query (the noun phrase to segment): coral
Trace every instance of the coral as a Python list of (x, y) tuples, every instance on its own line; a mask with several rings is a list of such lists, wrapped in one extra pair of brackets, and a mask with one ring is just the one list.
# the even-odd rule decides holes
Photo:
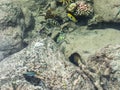
[(67, 8), (68, 12), (70, 12), (75, 16), (89, 16), (93, 15), (93, 9), (92, 4), (86, 1), (76, 1), (78, 2), (71, 3)]
[(91, 5), (91, 4), (88, 3), (84, 1), (80, 1), (76, 2), (77, 6), (75, 14), (77, 15), (75, 16), (88, 16), (92, 14), (93, 14), (93, 9)]

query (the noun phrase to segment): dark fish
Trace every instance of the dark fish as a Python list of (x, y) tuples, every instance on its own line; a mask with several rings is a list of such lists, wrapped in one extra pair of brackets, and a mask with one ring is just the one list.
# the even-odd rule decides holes
[(83, 62), (81, 56), (76, 52), (72, 54), (69, 58), (70, 62), (71, 62), (77, 66), (80, 66), (78, 65), (82, 63), (83, 65)]
[(23, 75), (26, 81), (27, 81), (33, 85), (36, 86), (44, 85), (44, 83), (41, 79), (37, 77), (37, 73), (33, 71), (29, 71), (23, 74)]

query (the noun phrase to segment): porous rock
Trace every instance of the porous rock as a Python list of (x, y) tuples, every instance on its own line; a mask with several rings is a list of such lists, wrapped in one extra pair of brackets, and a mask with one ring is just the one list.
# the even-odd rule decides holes
[(108, 1), (110, 0), (101, 0), (103, 1), (97, 0), (93, 0), (94, 4), (93, 3), (94, 10), (94, 14), (95, 14), (93, 18), (89, 23), (90, 25), (95, 24), (97, 24), (101, 22), (104, 22), (108, 24), (111, 23), (120, 23), (120, 1), (119, 0), (113, 1), (115, 0)]
[[(21, 88), (32, 88), (29, 90), (36, 90), (34, 89), (41, 90), (67, 90), (73, 90), (81, 88), (82, 90), (86, 90), (88, 87), (90, 90), (94, 90), (94, 86), (88, 77), (77, 67), (70, 63), (71, 62), (66, 61), (64, 56), (59, 50), (54, 42), (49, 38), (42, 39), (39, 37), (38, 37), (27, 47), (19, 52), (6, 58), (2, 61), (0, 63), (0, 85), (2, 90), (6, 90), (7, 88), (11, 89), (9, 88), (17, 87), (15, 88), (22, 86)], [(29, 80), (26, 79), (23, 74), (24, 74), (29, 71), (33, 71), (37, 73), (38, 77), (38, 78), (34, 80), (31, 78), (29, 78)], [(24, 89), (19, 89), (22, 90), (26, 90)]]
[(0, 61), (2, 60), (8, 56), (14, 53), (19, 51), (24, 47), (23, 44), (24, 32), (26, 27), (24, 18), (23, 14), (22, 9), (21, 9), (19, 4), (12, 0), (0, 0)]
[(22, 17), (22, 12), (20, 7), (18, 7), (20, 6), (14, 3), (10, 0), (3, 0), (5, 1), (1, 0), (0, 3), (0, 30), (2, 30), (10, 26), (13, 27), (14, 27), (19, 24), (20, 24), (20, 20)]
[(120, 86), (120, 45), (107, 45), (107, 46), (101, 49), (99, 50), (101, 51), (96, 52), (96, 54), (92, 56), (90, 56), (88, 62), (87, 61), (87, 66), (90, 68), (88, 69), (93, 68), (90, 70), (93, 70), (97, 77), (94, 78), (95, 81), (95, 79), (98, 80), (99, 78), (99, 85), (97, 82), (98, 89), (100, 85), (102, 89), (105, 90), (119, 90)]

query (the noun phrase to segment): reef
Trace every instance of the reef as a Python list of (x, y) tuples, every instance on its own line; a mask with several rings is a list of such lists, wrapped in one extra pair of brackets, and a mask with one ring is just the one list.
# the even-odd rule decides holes
[[(120, 59), (119, 61), (120, 53), (120, 39), (119, 41), (120, 33), (120, 29), (112, 29), (117, 26), (119, 28), (120, 20), (120, 0), (112, 0), (109, 2), (106, 0), (101, 1), (99, 0), (0, 0), (0, 24), (0, 60), (0, 90), (80, 90), (119, 90), (120, 86)], [(90, 30), (88, 25), (92, 26), (94, 23), (94, 28), (97, 28), (97, 24), (100, 29)], [(104, 24), (106, 21), (109, 27), (108, 29)], [(100, 47), (104, 47), (97, 52), (96, 52)], [(113, 23), (117, 21), (117, 24)], [(115, 45), (109, 45), (113, 43)]]

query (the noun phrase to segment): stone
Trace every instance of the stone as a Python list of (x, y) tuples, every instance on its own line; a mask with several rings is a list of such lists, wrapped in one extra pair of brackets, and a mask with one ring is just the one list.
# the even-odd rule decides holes
[(14, 3), (10, 0), (1, 0), (0, 3), (0, 39), (1, 37), (0, 42), (0, 61), (7, 57), (8, 56), (16, 52), (20, 51), (23, 47), (23, 37), (25, 29), (25, 25), (23, 17), (23, 14), (21, 8), (19, 7), (20, 6)]
[(7, 57), (8, 56), (16, 52), (20, 51), (23, 47), (22, 34), (24, 32), (22, 32), (20, 27), (19, 26), (15, 28), (9, 27), (5, 30), (1, 31), (0, 32), (0, 39), (1, 37), (0, 42), (0, 54), (1, 58), (0, 56), (0, 61)]
[(35, 21), (33, 16), (31, 12), (27, 9), (29, 8), (24, 7), (24, 5), (22, 1), (14, 0), (1, 0), (0, 3), (0, 39), (1, 37), (0, 44), (0, 61), (7, 57), (8, 56), (14, 54), (16, 52), (20, 51), (22, 49), (27, 45), (24, 39), (27, 37), (28, 37), (28, 32), (32, 30), (34, 30)]
[(88, 69), (93, 68), (91, 69), (95, 72), (93, 73), (97, 72), (97, 77), (100, 77), (99, 86), (101, 83), (101, 88), (102, 86), (103, 90), (119, 90), (120, 86), (120, 45), (107, 45), (107, 46), (103, 48), (98, 51), (93, 55), (89, 57), (88, 61), (86, 62), (88, 67), (91, 67)]
[[(13, 88), (13, 86), (17, 88), (17, 87), (22, 86), (21, 88), (27, 88), (31, 87), (31, 89), (29, 90), (36, 90), (34, 89), (43, 90), (52, 90), (50, 89), (57, 90), (66, 90), (64, 89), (72, 90), (81, 88), (82, 90), (86, 90), (88, 87), (90, 90), (94, 90), (94, 86), (88, 77), (81, 71), (79, 67), (77, 67), (69, 62), (70, 61), (66, 61), (64, 56), (59, 50), (55, 43), (50, 38), (46, 38), (42, 39), (41, 37), (36, 37), (38, 38), (34, 39), (32, 43), (27, 47), (19, 52), (12, 55), (6, 58), (2, 61), (0, 63), (0, 87), (1, 89), (5, 88), (5, 89), (8, 88)], [(24, 74), (29, 71), (33, 71), (37, 73), (36, 76), (37, 77), (30, 77), (28, 80), (24, 75)], [(85, 78), (85, 82), (84, 80)]]
[(4, 0), (6, 1), (0, 1), (0, 30), (2, 30), (10, 26), (13, 27), (14, 27), (19, 24), (20, 24), (20, 20), (23, 16), (21, 8), (16, 4), (15, 5), (12, 1), (8, 0), (9, 1)]
[[(104, 27), (118, 28), (119, 30), (120, 16), (120, 1), (119, 0), (113, 1), (115, 0), (108, 1), (110, 0), (101, 0), (103, 1), (97, 0), (93, 0), (94, 4), (93, 3), (94, 11), (94, 15), (93, 19), (89, 21), (88, 26), (90, 26), (96, 28), (102, 28), (105, 26), (103, 25), (107, 25)], [(98, 23), (99, 26), (97, 26)], [(99, 25), (102, 24), (101, 26)]]

